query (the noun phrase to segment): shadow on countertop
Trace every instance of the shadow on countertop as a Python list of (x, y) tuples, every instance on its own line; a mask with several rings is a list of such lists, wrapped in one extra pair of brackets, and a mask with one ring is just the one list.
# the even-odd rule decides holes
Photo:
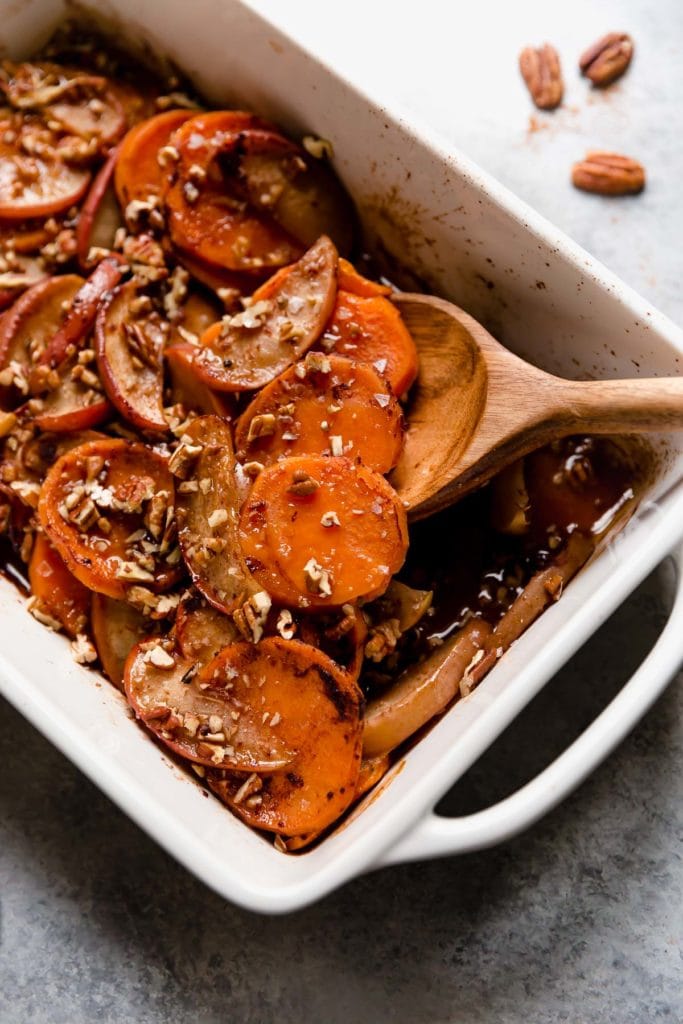
[[(674, 684), (611, 758), (572, 797), (528, 833), (496, 849), (454, 859), (388, 869), (360, 878), (311, 908), (280, 918), (262, 918), (223, 902), (158, 848), (6, 703), (0, 718), (0, 897), (0, 1024), (115, 1024), (280, 1022), (294, 1019), (321, 1024), (454, 1022), (500, 1024), (611, 1021), (627, 1024), (682, 1019), (681, 946), (683, 702), (680, 685)], [(554, 758), (601, 710), (647, 653), (665, 621), (673, 567), (664, 562), (441, 802), (441, 813), (469, 813), (510, 793)]]

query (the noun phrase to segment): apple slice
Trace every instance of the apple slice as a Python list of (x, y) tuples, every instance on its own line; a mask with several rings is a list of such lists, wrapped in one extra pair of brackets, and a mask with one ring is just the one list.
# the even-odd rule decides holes
[(229, 394), (213, 391), (193, 372), (193, 359), (195, 347), (187, 342), (166, 348), (164, 355), (169, 372), (173, 404), (181, 404), (187, 410), (197, 410), (204, 414), (215, 414), (230, 421), (234, 415), (234, 405)]
[(0, 321), (0, 369), (13, 368), (12, 382), (3, 393), (3, 405), (13, 397), (15, 401), (28, 391), (30, 369), (41, 356), (64, 321), (66, 313), (84, 283), (83, 279), (77, 275), (68, 274), (46, 278), (31, 287), (20, 296)]
[[(137, 717), (166, 745), (176, 753), (192, 762), (210, 767), (269, 773), (285, 768), (292, 760), (292, 752), (276, 731), (265, 725), (264, 706), (253, 699), (252, 681), (257, 688), (259, 677), (237, 672), (228, 679), (225, 674), (212, 674), (221, 654), (204, 662), (183, 656), (170, 640), (163, 641), (152, 638), (137, 645), (128, 657), (124, 671), (124, 685), (127, 698)], [(225, 642), (219, 650), (223, 652), (245, 647), (254, 652), (252, 645), (231, 643), (230, 621), (225, 617), (226, 631)]]
[(123, 690), (123, 674), (125, 662), (130, 652), (137, 643), (150, 635), (151, 624), (149, 618), (128, 602), (113, 599), (102, 594), (92, 593), (91, 624), (95, 644), (102, 667), (109, 679), (118, 689)]
[(27, 149), (22, 148), (22, 136), (28, 135), (27, 131), (23, 130), (10, 142), (11, 132), (0, 136), (0, 217), (7, 219), (45, 218), (62, 212), (77, 204), (86, 191), (90, 180), (90, 172), (84, 168), (68, 165), (56, 154), (52, 157), (28, 153), (31, 144), (27, 142)]
[(79, 214), (76, 232), (77, 255), (82, 266), (87, 266), (87, 257), (92, 246), (108, 249), (112, 249), (116, 232), (123, 224), (123, 219), (116, 198), (112, 183), (118, 152), (117, 147), (110, 154), (94, 178)]
[(114, 406), (124, 418), (134, 426), (144, 431), (167, 433), (168, 428), (163, 409), (163, 351), (167, 333), (164, 322), (155, 311), (138, 312), (134, 307), (140, 296), (137, 282), (129, 281), (117, 289), (106, 303), (102, 305), (97, 317), (95, 334), (97, 362), (106, 393)]
[(215, 390), (234, 391), (254, 390), (264, 386), (285, 370), (313, 346), (323, 331), (334, 305), (336, 290), (337, 252), (329, 238), (323, 236), (295, 263), (279, 271), (255, 292), (250, 303), (244, 311), (212, 325), (203, 335), (193, 361), (196, 374)]
[(230, 429), (219, 416), (204, 416), (196, 419), (188, 426), (180, 446), (171, 458), (169, 465), (179, 479), (176, 491), (176, 507), (179, 541), (183, 557), (198, 590), (219, 610), (230, 613), (260, 589), (251, 576), (243, 559), (239, 537), (239, 508), (243, 497), (235, 472), (236, 467)]
[[(57, 387), (33, 402), (40, 406), (32, 415), (37, 426), (42, 430), (58, 433), (88, 430), (99, 425), (112, 415), (112, 407), (104, 394), (98, 377), (91, 369), (78, 363), (77, 357), (73, 357), (62, 364), (57, 372), (60, 382)], [(72, 376), (80, 370), (86, 373), (85, 379)]]
[(100, 262), (73, 298), (69, 309), (60, 328), (56, 331), (39, 358), (39, 365), (56, 369), (68, 356), (71, 346), (80, 347), (93, 327), (101, 303), (107, 300), (112, 291), (120, 281), (127, 268), (125, 262), (121, 257), (113, 255), (107, 257)]

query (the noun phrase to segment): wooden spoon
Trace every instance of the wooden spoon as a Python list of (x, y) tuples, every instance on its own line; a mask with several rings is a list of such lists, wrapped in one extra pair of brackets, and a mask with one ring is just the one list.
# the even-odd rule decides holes
[(424, 518), (450, 505), (485, 482), (517, 458), (546, 443), (575, 433), (600, 434), (626, 434), (683, 429), (683, 377), (575, 382), (556, 377), (531, 365), (509, 352), (488, 333), (484, 327), (457, 306), (436, 297), (418, 294), (401, 294), (395, 300), (416, 343), (420, 359), (420, 373), (408, 414), (409, 423), (403, 455), (391, 478), (413, 521)]

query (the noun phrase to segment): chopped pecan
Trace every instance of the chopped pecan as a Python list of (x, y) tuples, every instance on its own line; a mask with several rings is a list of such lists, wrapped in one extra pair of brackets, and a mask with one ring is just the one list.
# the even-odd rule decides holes
[(643, 166), (631, 158), (617, 154), (605, 152), (590, 152), (585, 159), (575, 164), (572, 169), (572, 181), (575, 187), (582, 190), (606, 196), (616, 196), (639, 193), (645, 187), (645, 171)]
[(563, 83), (559, 57), (554, 47), (547, 43), (538, 48), (528, 47), (523, 50), (519, 58), (519, 64), (520, 70), (534, 103), (539, 109), (550, 110), (556, 108), (561, 102), (563, 95)]
[(591, 80), (593, 86), (604, 87), (612, 83), (626, 71), (632, 59), (634, 47), (631, 37), (625, 33), (608, 33), (587, 49), (580, 58), (579, 65), (582, 74)]

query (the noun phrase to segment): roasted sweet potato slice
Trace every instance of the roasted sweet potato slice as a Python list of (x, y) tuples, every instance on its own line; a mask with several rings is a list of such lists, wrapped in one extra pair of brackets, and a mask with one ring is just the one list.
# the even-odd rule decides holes
[(295, 364), (259, 392), (237, 422), (235, 442), (239, 457), (269, 464), (285, 456), (308, 454), (345, 454), (384, 475), (397, 463), (403, 442), (403, 417), (400, 405), (384, 380), (371, 366), (356, 364), (342, 357), (310, 354), (304, 362)]
[[(200, 661), (185, 658), (175, 650), (172, 643), (149, 640), (138, 645), (130, 654), (124, 670), (124, 684), (127, 697), (136, 714), (158, 738), (178, 754), (194, 762), (207, 766), (249, 771), (270, 772), (283, 769), (291, 763), (295, 752), (288, 748), (288, 731), (274, 729), (268, 722), (272, 694), (268, 682), (268, 659), (250, 644), (229, 644), (203, 667)], [(229, 631), (229, 620), (225, 619), (226, 627)]]
[(134, 200), (149, 202), (150, 198), (159, 196), (164, 178), (173, 168), (172, 154), (167, 152), (159, 156), (160, 151), (168, 146), (173, 133), (192, 116), (192, 112), (184, 109), (172, 109), (156, 115), (138, 124), (127, 133), (120, 146), (116, 160), (114, 183), (116, 194), (123, 210)]
[(178, 536), (184, 559), (198, 590), (217, 608), (228, 614), (260, 588), (253, 579), (244, 561), (239, 536), (239, 510), (243, 496), (235, 474), (235, 462), (229, 426), (217, 416), (204, 416), (196, 419), (188, 426), (180, 446), (172, 457), (169, 465), (178, 478), (176, 497)]
[(167, 589), (180, 576), (180, 552), (174, 545), (174, 483), (165, 458), (142, 444), (115, 439), (87, 443), (71, 450), (57, 461), (48, 474), (42, 487), (39, 505), (41, 525), (73, 574), (92, 590), (117, 599), (124, 599), (130, 586), (143, 586), (157, 592)]
[(93, 180), (78, 216), (76, 235), (77, 253), (81, 266), (87, 266), (89, 250), (93, 247), (112, 249), (116, 232), (123, 222), (112, 184), (113, 176), (119, 150), (113, 149)]
[(60, 329), (74, 298), (84, 284), (83, 279), (77, 275), (68, 274), (46, 278), (24, 292), (0, 321), (0, 369), (11, 369), (12, 384), (7, 383), (3, 392), (3, 405), (13, 399), (14, 403), (29, 392), (29, 371), (45, 350), (56, 332)]
[(363, 276), (357, 270), (348, 260), (340, 256), (338, 275), (338, 288), (342, 291), (350, 292), (358, 296), (371, 298), (379, 296), (390, 297), (392, 289), (387, 286)]
[(93, 593), (91, 607), (91, 624), (94, 641), (103, 670), (110, 680), (118, 689), (123, 690), (123, 672), (126, 659), (135, 645), (150, 634), (151, 622), (142, 612), (125, 601), (116, 600), (101, 594)]
[(302, 248), (268, 213), (259, 212), (240, 196), (236, 186), (241, 184), (240, 164), (246, 152), (286, 152), (291, 160), (297, 155), (297, 147), (252, 114), (239, 111), (220, 111), (193, 116), (172, 135), (171, 143), (178, 153), (172, 176), (168, 177), (164, 192), (170, 238), (176, 247), (204, 263), (237, 271), (283, 266), (293, 261), (301, 254)]
[(418, 362), (416, 346), (395, 305), (387, 297), (361, 295), (340, 289), (337, 293), (334, 311), (326, 327), (322, 344), (326, 351), (333, 351), (358, 362), (371, 364), (381, 373), (385, 375), (394, 393), (400, 397), (406, 393), (417, 376)]
[(68, 635), (75, 637), (86, 630), (90, 611), (90, 592), (68, 569), (58, 553), (42, 533), (37, 533), (35, 538), (28, 570), (29, 579), (32, 595), (32, 608), (60, 623)]
[(166, 433), (168, 428), (163, 405), (163, 350), (167, 335), (165, 323), (155, 311), (140, 311), (135, 307), (140, 298), (139, 285), (134, 281), (129, 281), (119, 287), (107, 302), (101, 305), (96, 321), (95, 340), (98, 367), (105, 390), (112, 404), (125, 419), (140, 430)]
[(264, 469), (256, 479), (241, 515), (240, 533), (246, 562), (258, 583), (279, 602), (303, 608), (335, 607), (362, 598), (376, 597), (385, 590), (391, 577), (403, 564), (408, 542), (405, 511), (393, 489), (380, 475), (343, 457), (302, 456), (283, 460)]
[(275, 736), (294, 754), (287, 768), (264, 775), (207, 770), (207, 781), (211, 789), (246, 822), (258, 828), (286, 835), (297, 835), (324, 829), (341, 815), (354, 798), (360, 770), (361, 694), (354, 681), (321, 652), (301, 642), (270, 638), (255, 646), (237, 643), (227, 648), (205, 668), (201, 678), (212, 686), (234, 684), (231, 693), (242, 692), (245, 705), (237, 724), (246, 716), (252, 722), (254, 736)]
[(250, 305), (242, 312), (218, 322), (205, 332), (195, 355), (193, 365), (198, 376), (216, 390), (233, 391), (255, 390), (270, 382), (307, 351), (317, 340), (330, 314), (336, 291), (337, 252), (331, 241), (323, 235), (293, 266), (280, 271), (254, 293)]

